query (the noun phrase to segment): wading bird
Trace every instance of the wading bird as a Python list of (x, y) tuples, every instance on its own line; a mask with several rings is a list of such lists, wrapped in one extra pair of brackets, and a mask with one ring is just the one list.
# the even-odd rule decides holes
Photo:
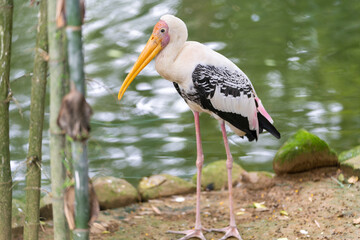
[[(235, 218), (233, 210), (232, 183), (231, 173), (233, 161), (226, 134), (225, 123), (238, 135), (247, 137), (249, 141), (257, 140), (260, 133), (265, 129), (275, 137), (280, 139), (280, 134), (272, 124), (273, 122), (270, 116), (266, 111), (256, 93), (249, 79), (237, 66), (224, 56), (197, 42), (187, 40), (188, 35), (185, 23), (177, 17), (170, 15), (164, 15), (156, 25), (145, 47), (121, 86), (118, 96), (119, 101), (131, 83), (143, 68), (156, 56), (155, 66), (158, 73), (164, 78), (172, 82), (180, 95), (190, 107), (194, 114), (197, 149), (197, 157), (196, 161), (197, 171), (197, 192), (195, 228), (187, 231), (167, 231), (170, 233), (185, 234), (180, 240), (185, 240), (193, 237), (205, 240), (202, 230), (224, 232), (223, 240), (230, 237), (241, 238), (235, 223)], [(204, 159), (200, 135), (199, 112), (207, 112), (220, 122), (227, 158), (226, 164), (228, 173), (228, 183), (230, 214), (230, 223), (228, 227), (217, 229), (204, 229), (201, 224), (200, 215), (201, 172)]]

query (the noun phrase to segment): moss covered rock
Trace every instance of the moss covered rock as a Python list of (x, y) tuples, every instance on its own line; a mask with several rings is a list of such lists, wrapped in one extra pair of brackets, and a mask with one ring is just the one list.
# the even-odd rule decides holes
[(139, 196), (137, 191), (135, 187), (134, 187), (124, 179), (117, 178), (110, 176), (106, 177), (100, 177), (93, 180), (93, 184), (99, 203), (101, 209), (109, 209), (116, 208), (128, 205), (139, 201)]
[(274, 170), (277, 174), (290, 173), (294, 173), (298, 172), (305, 171), (316, 168), (330, 166), (338, 166), (338, 159), (336, 153), (330, 149), (327, 143), (315, 135), (310, 133), (303, 129), (301, 129), (294, 135), (284, 143), (275, 156), (273, 163)]
[(360, 145), (358, 146), (353, 148), (349, 150), (341, 152), (338, 157), (339, 158), (339, 162), (343, 162), (347, 160), (355, 157), (359, 155), (360, 155)]
[(185, 194), (195, 192), (196, 188), (195, 185), (180, 178), (166, 174), (161, 174), (159, 175), (154, 175), (150, 177), (146, 177), (141, 180), (138, 187), (139, 192), (143, 200), (153, 199), (163, 197), (180, 194)]
[[(223, 188), (227, 188), (227, 173), (226, 160), (220, 160), (211, 163), (205, 166), (202, 170), (201, 185), (203, 189), (215, 190), (219, 190)], [(236, 163), (233, 163), (232, 174), (232, 179), (233, 185), (239, 181), (239, 178), (241, 178), (241, 174), (245, 171), (241, 166)], [(195, 185), (197, 177), (196, 173), (193, 177), (193, 182)]]
[(357, 156), (349, 159), (342, 162), (341, 163), (341, 169), (342, 169), (349, 175), (355, 175), (359, 177), (360, 177), (360, 155)]

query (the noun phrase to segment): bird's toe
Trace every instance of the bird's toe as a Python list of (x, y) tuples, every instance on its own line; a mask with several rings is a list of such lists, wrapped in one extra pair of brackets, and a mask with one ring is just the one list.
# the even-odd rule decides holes
[(242, 240), (242, 239), (238, 230), (236, 226), (230, 226), (228, 227), (227, 227), (219, 229), (211, 229), (211, 231), (216, 232), (223, 232), (226, 234), (219, 240), (225, 240), (231, 237), (237, 238), (238, 240)]
[(202, 240), (206, 240), (206, 239), (203, 234), (201, 229), (191, 229), (193, 230), (179, 231), (167, 231), (167, 233), (180, 234), (184, 234), (185, 236), (177, 240), (187, 240), (193, 238), (197, 238)]

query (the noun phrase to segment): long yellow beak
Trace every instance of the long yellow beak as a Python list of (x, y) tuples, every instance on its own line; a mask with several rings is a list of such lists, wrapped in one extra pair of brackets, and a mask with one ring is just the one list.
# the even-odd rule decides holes
[(147, 43), (145, 47), (139, 56), (132, 69), (127, 76), (122, 85), (119, 91), (118, 96), (118, 100), (120, 100), (131, 83), (144, 67), (162, 50), (161, 39), (160, 39), (152, 34)]

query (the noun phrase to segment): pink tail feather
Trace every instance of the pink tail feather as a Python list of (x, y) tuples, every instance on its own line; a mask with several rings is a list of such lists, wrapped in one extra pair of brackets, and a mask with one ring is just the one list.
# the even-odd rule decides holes
[(267, 112), (262, 104), (260, 99), (257, 97), (255, 97), (255, 99), (257, 103), (258, 106), (257, 109), (271, 124), (274, 122), (270, 115)]

